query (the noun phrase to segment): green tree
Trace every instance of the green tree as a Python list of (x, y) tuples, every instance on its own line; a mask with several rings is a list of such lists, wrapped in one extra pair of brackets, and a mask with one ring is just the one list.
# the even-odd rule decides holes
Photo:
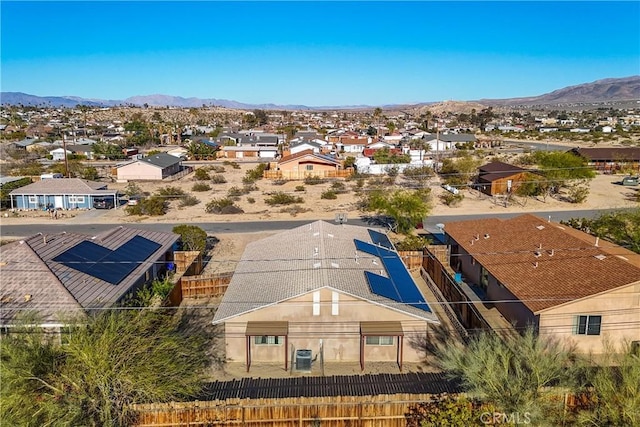
[(202, 390), (202, 376), (207, 365), (207, 339), (192, 330), (188, 335), (181, 332), (181, 318), (147, 310), (108, 310), (81, 322), (81, 326), (72, 327), (65, 337), (65, 345), (61, 346), (46, 338), (40, 329), (24, 327), (2, 338), (0, 369), (2, 376), (0, 402), (0, 414), (4, 424), (26, 426), (62, 425), (87, 426), (128, 426), (135, 419), (131, 404), (170, 401), (196, 397)]
[(535, 425), (544, 424), (558, 416), (560, 409), (558, 402), (550, 398), (550, 387), (566, 385), (571, 377), (573, 352), (556, 340), (539, 338), (532, 327), (525, 329), (522, 335), (516, 333), (500, 336), (493, 332), (483, 332), (472, 338), (468, 344), (463, 346), (446, 345), (438, 350), (437, 364), (452, 377), (460, 380), (467, 391), (485, 401), (494, 403), (498, 409), (506, 413), (529, 413)]
[(181, 249), (188, 251), (202, 251), (206, 248), (207, 238), (207, 233), (202, 228), (192, 225), (187, 225), (183, 224), (174, 227), (172, 232), (180, 235)]
[(564, 152), (557, 152), (537, 151), (532, 154), (532, 158), (539, 167), (541, 173), (549, 183), (553, 192), (557, 192), (560, 188), (568, 186), (577, 181), (589, 181), (595, 177), (595, 171), (585, 163), (584, 159), (570, 153)]
[(593, 219), (581, 218), (573, 218), (562, 223), (604, 239), (608, 240), (640, 254), (640, 209), (632, 209), (630, 210), (622, 210), (605, 213)]
[(394, 164), (409, 163), (411, 159), (409, 154), (399, 154), (391, 151), (389, 148), (386, 147), (375, 151), (374, 155), (374, 159), (377, 164)]
[(429, 203), (425, 201), (423, 195), (415, 191), (407, 190), (397, 190), (393, 191), (375, 191), (371, 192), (368, 209), (376, 211), (379, 214), (385, 215), (393, 219), (395, 228), (398, 233), (404, 234), (408, 234), (421, 222), (428, 213), (430, 209)]

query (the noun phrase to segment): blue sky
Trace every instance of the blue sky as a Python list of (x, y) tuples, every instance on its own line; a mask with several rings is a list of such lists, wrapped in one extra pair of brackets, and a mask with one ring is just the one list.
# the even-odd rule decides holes
[(310, 106), (407, 103), (535, 96), (568, 86), (606, 78), (640, 75), (640, 2), (618, 2), (480, 2), (336, 2), (154, 2), (55, 2), (1, 1), (1, 90), (22, 92), (42, 96), (72, 96), (121, 100), (134, 95), (162, 94), (186, 97), (229, 99), (247, 103), (302, 104)]

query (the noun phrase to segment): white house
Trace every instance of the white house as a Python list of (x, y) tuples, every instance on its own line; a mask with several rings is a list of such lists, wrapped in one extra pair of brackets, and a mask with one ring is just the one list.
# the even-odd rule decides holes
[(72, 154), (73, 154), (70, 150), (66, 150), (62, 148), (57, 148), (48, 152), (52, 156), (52, 160), (57, 161), (64, 160), (65, 156), (65, 150), (68, 156)]

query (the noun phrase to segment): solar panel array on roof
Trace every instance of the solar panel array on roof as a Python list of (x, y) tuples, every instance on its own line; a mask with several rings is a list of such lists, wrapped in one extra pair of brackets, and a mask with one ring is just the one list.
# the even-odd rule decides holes
[(356, 239), (354, 239), (356, 249), (378, 257), (382, 260), (385, 269), (389, 277), (387, 278), (365, 270), (365, 275), (372, 293), (403, 303), (431, 313), (431, 309), (418, 289), (397, 253)]
[(126, 277), (157, 250), (162, 246), (157, 243), (140, 236), (135, 236), (115, 250), (109, 249), (89, 241), (83, 241), (57, 256), (54, 261), (112, 284), (116, 285)]
[(376, 245), (382, 246), (388, 249), (392, 250), (394, 249), (387, 235), (370, 229), (368, 231), (371, 238), (372, 242)]

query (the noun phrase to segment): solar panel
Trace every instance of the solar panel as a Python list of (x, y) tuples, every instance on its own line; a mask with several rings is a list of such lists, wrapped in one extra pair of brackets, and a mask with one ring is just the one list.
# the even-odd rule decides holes
[(354, 239), (355, 244), (357, 249), (378, 257), (380, 258), (389, 278), (365, 271), (365, 275), (369, 284), (372, 293), (415, 307), (424, 311), (431, 312), (431, 310), (399, 256), (397, 252)]
[(371, 238), (372, 242), (376, 245), (382, 246), (388, 249), (393, 249), (393, 246), (390, 241), (387, 235), (370, 229), (368, 231)]
[(160, 244), (139, 236), (135, 236), (114, 251), (89, 241), (83, 241), (54, 258), (53, 261), (58, 262), (66, 266), (112, 284), (116, 285), (126, 277), (159, 248)]

